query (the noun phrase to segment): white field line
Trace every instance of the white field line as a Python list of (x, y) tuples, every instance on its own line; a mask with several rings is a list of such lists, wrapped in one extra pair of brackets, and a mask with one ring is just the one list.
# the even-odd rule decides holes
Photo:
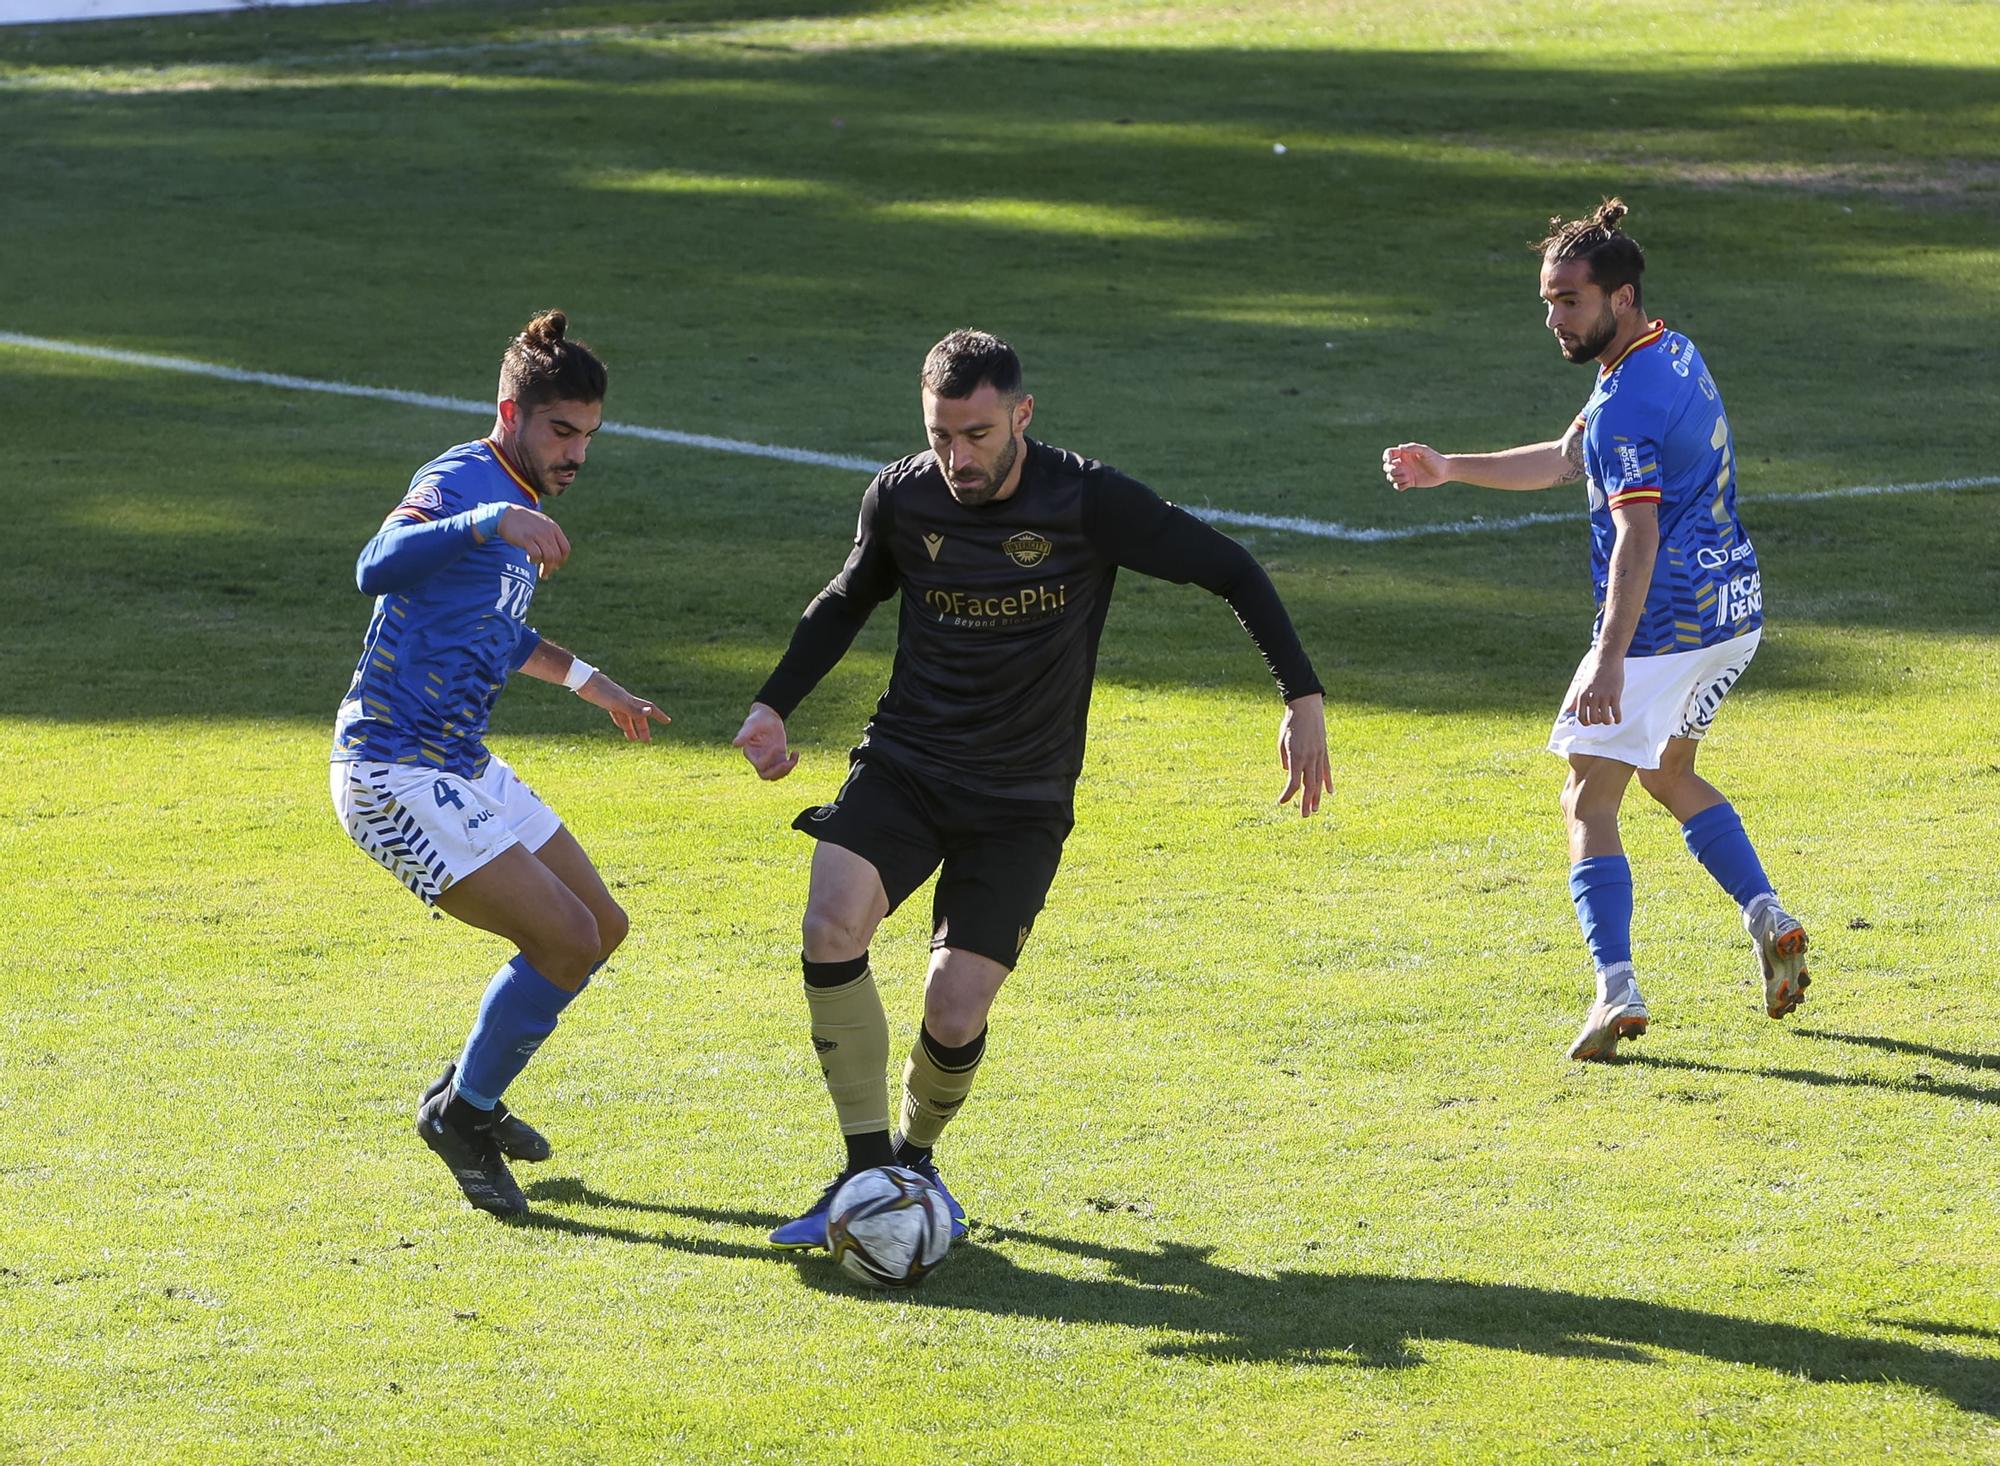
[[(490, 416), (495, 409), (492, 402), (234, 368), (187, 358), (156, 355), (0, 331), (0, 344), (119, 364), (283, 389), (379, 400), (406, 405)], [(881, 460), (812, 451), (701, 434), (606, 421), (599, 430), (603, 433), (741, 455), (872, 473), (881, 466)]]
[[(492, 411), (491, 402), (235, 368), (193, 359), (137, 352), (0, 331), (0, 345), (239, 383), (375, 400), (484, 416)], [(1467, 535), (1581, 520), (1582, 512), (1542, 513), (1393, 527), (1352, 526), (1331, 521), (1267, 515), (1190, 504), (1190, 511), (1213, 523), (1237, 527), (1273, 529), (1317, 538), (1360, 543), (1395, 541), (1434, 535)], [(606, 420), (602, 433), (744, 456), (870, 473), (881, 466), (879, 460)], [(1974, 489), (2000, 485), (1999, 475), (1756, 495), (1756, 504)]]
[[(1489, 519), (1481, 518), (1389, 528), (1347, 526), (1336, 522), (1232, 511), (1201, 506), (1187, 506), (1193, 512), (1214, 523), (1239, 527), (1276, 529), (1309, 536), (1361, 543), (1383, 542), (1443, 534), (1460, 535), (1508, 530), (1543, 524), (1580, 522), (1586, 517), (1581, 510), (1565, 513), (1540, 513)], [(1845, 498), (1976, 489), (2000, 486), (2000, 475), (1901, 483), (1853, 486), (1811, 491), (1758, 493), (1748, 501), (1755, 507), (1773, 503), (1801, 503)]]

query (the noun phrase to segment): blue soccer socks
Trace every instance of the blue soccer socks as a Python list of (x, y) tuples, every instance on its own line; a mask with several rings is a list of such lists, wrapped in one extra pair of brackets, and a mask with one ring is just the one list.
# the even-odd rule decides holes
[(1600, 971), (1631, 962), (1630, 932), (1633, 912), (1633, 889), (1629, 863), (1624, 855), (1590, 857), (1573, 864), (1569, 886), (1583, 933), (1595, 967)]
[(562, 990), (539, 972), (519, 953), (500, 968), (489, 985), (458, 1065), (455, 1083), (456, 1093), (477, 1109), (491, 1109), (556, 1026), (559, 1015), (578, 993)]
[(1746, 911), (1756, 899), (1774, 890), (1734, 808), (1726, 801), (1697, 814), (1681, 828), (1689, 850), (1717, 882)]

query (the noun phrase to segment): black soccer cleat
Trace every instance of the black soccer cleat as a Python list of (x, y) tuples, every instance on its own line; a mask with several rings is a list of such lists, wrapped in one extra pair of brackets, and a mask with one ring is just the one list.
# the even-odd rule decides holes
[[(501, 1102), (495, 1106), (494, 1136), (504, 1157), (512, 1161), (534, 1163), (548, 1160), (552, 1154), (552, 1145), (540, 1132), (512, 1112)], [(455, 1076), (456, 1067), (455, 1062), (448, 1064), (442, 1076), (423, 1092), (422, 1101), (427, 1102), (447, 1089)]]
[(520, 1216), (528, 1211), (527, 1200), (508, 1169), (496, 1138), (497, 1122), (469, 1106), (458, 1100), (449, 1086), (425, 1099), (417, 1112), (416, 1130), (426, 1145), (444, 1161), (470, 1205), (499, 1217)]

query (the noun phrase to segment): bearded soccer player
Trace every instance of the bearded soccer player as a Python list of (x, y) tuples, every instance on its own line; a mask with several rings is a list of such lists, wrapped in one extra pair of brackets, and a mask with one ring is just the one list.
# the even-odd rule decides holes
[(509, 1111), (500, 1098), (629, 927), (583, 848), (557, 817), (483, 741), (492, 705), (513, 672), (564, 687), (607, 712), (628, 740), (649, 741), (660, 710), (526, 625), (540, 577), (565, 563), (571, 543), (543, 506), (571, 486), (601, 421), (607, 371), (584, 343), (568, 338), (565, 314), (551, 310), (532, 319), (503, 354), (494, 427), (487, 438), (457, 445), (423, 466), (358, 559), (357, 587), (377, 598), (352, 683), (337, 713), (330, 768), (333, 804), (351, 838), (423, 901), (467, 924), (500, 935), (516, 949), (487, 988), (460, 1057), (421, 1097), (416, 1128), (476, 1208), (505, 1217), (528, 1209), (505, 1159), (536, 1161), (551, 1154), (547, 1139)]
[[(921, 401), (929, 449), (881, 469), (863, 495), (854, 546), (843, 568), (811, 604), (735, 739), (762, 779), (784, 778), (796, 765), (783, 720), (841, 658), (876, 604), (900, 594), (899, 641), (890, 680), (833, 801), (801, 813), (793, 827), (817, 839), (803, 924), (803, 971), (812, 1035), (846, 1146), (844, 1167), (809, 1210), (770, 1234), (780, 1248), (825, 1246), (827, 1206), (841, 1182), (861, 1169), (896, 1163), (923, 1174), (949, 1201), (955, 1237), (965, 1235), (965, 1213), (940, 1180), (932, 1151), (969, 1094), (986, 1049), (988, 1015), (1042, 908), (1070, 828), (1098, 644), (1119, 567), (1178, 583), (1193, 582), (1226, 599), (1261, 652), (1287, 704), (1277, 742), (1289, 780), (1281, 796), (1310, 816), (1331, 788), (1321, 686), (1267, 575), (1242, 547), (1114, 469), (1025, 437), (1035, 408), (1013, 348), (987, 332), (955, 331), (931, 349), (921, 372)], [(892, 1137), (885, 1080), (891, 1034), (869, 961), (877, 925), (939, 869), (922, 1025), (904, 1066), (899, 1132)]]
[(1738, 906), (1753, 945), (1769, 1017), (1783, 1018), (1805, 999), (1807, 933), (1782, 907), (1735, 809), (1695, 769), (1696, 755), (1720, 705), (1755, 654), (1764, 621), (1757, 554), (1736, 513), (1736, 454), (1719, 391), (1694, 343), (1641, 309), (1642, 250), (1619, 226), (1627, 208), (1614, 198), (1580, 221), (1555, 220), (1538, 245), (1547, 324), (1567, 361), (1598, 368), (1588, 402), (1561, 439), (1488, 454), (1447, 455), (1421, 443), (1402, 443), (1383, 452), (1384, 473), (1398, 492), (1456, 481), (1501, 490), (1534, 490), (1587, 479), (1597, 617), (1593, 641), (1564, 696), (1548, 747), (1570, 762), (1563, 798), (1572, 864), (1569, 886), (1596, 972), (1597, 996), (1569, 1053), (1578, 1060), (1610, 1060), (1619, 1042), (1645, 1033), (1650, 1015), (1635, 978), (1631, 946), (1632, 878), (1619, 834), (1619, 806), (1632, 777), (1680, 823), (1689, 850)]

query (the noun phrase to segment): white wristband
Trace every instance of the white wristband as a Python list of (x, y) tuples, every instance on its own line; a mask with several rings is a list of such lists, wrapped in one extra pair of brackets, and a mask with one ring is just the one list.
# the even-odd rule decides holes
[(563, 684), (568, 690), (579, 693), (592, 676), (596, 673), (597, 668), (586, 662), (580, 657), (573, 656), (573, 661), (563, 680)]

